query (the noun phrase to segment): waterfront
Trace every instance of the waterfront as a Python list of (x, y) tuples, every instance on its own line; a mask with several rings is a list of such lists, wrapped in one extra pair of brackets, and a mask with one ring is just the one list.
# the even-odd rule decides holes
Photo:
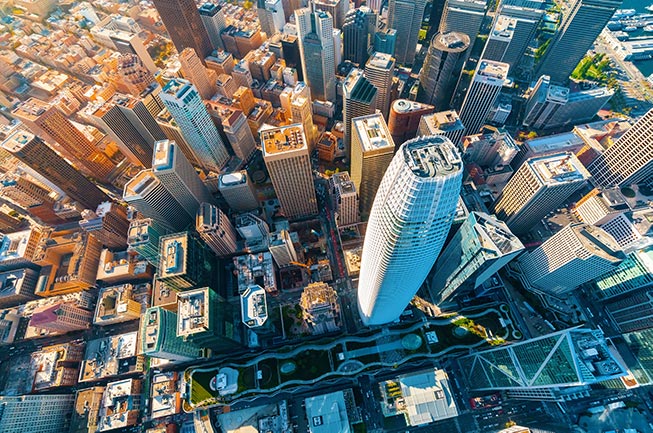
[[(650, 13), (644, 8), (653, 2), (653, 0), (651, 0), (651, 3), (641, 0), (624, 0), (621, 9), (635, 9), (639, 13)], [(634, 65), (641, 71), (643, 75), (647, 77), (653, 73), (653, 60), (643, 61), (633, 62)], [(641, 30), (636, 31), (638, 32), (633, 32), (632, 36), (642, 36), (647, 34)], [(649, 35), (653, 36), (649, 32)]]

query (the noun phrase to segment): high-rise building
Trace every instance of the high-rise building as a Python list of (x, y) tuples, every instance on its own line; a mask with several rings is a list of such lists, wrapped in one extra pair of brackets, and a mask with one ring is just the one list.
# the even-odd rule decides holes
[(177, 313), (165, 309), (161, 307), (155, 306), (147, 309), (141, 321), (140, 337), (142, 353), (151, 357), (161, 358), (176, 361), (190, 361), (199, 358), (200, 354), (199, 348), (184, 341), (181, 337), (177, 336)]
[(107, 195), (74, 168), (63, 158), (50, 148), (38, 137), (25, 131), (17, 129), (14, 133), (7, 137), (3, 144), (4, 149), (11, 153), (16, 158), (37, 172), (64, 192), (72, 199), (76, 201), (85, 208), (95, 208), (101, 203), (110, 199)]
[(152, 165), (152, 172), (160, 181), (163, 186), (174, 198), (188, 214), (194, 218), (201, 203), (205, 202), (210, 203), (214, 202), (213, 198), (195, 170), (180, 150), (174, 141), (163, 140), (155, 143), (155, 148)]
[[(471, 389), (476, 390), (486, 390), (541, 389), (545, 391), (557, 388), (593, 384), (626, 375), (626, 370), (619, 362), (608, 347), (603, 333), (599, 330), (572, 328), (501, 347), (484, 350), (460, 358), (458, 362)], [(496, 367), (499, 363), (501, 368)]]
[(224, 74), (231, 75), (233, 71), (235, 63), (234, 62), (233, 54), (223, 50), (219, 50), (215, 49), (211, 54), (212, 55), (206, 57), (205, 61), (208, 68), (214, 70), (218, 75)]
[(549, 213), (557, 209), (572, 194), (580, 188), (585, 185), (590, 175), (573, 153), (566, 152), (546, 156), (530, 158), (522, 164), (510, 180), (494, 204), (494, 212), (498, 218), (506, 222), (512, 232), (519, 235), (525, 233)]
[(397, 99), (391, 105), (388, 123), (388, 127), (397, 148), (404, 142), (409, 139), (415, 137), (423, 115), (427, 115), (434, 112), (434, 106), (404, 99)]
[(463, 159), (467, 162), (475, 163), (484, 168), (488, 167), (492, 168), (500, 165), (504, 166), (508, 165), (520, 150), (520, 146), (516, 144), (509, 132), (502, 128), (488, 127), (484, 128), (484, 133), (470, 136), (464, 137), (462, 142), (463, 152)]
[(129, 229), (129, 222), (127, 219), (127, 212), (125, 207), (113, 202), (102, 202), (93, 213), (89, 208), (82, 212), (82, 220), (78, 223), (83, 230), (92, 235), (106, 247), (114, 249), (123, 248), (127, 245), (127, 233)]
[[(221, 37), (221, 33), (227, 26), (222, 6), (210, 2), (206, 2), (198, 10), (201, 20), (207, 32), (210, 43), (213, 50), (224, 50), (224, 46)], [(202, 53), (198, 53), (198, 55), (202, 55)], [(207, 56), (206, 52), (204, 55)]]
[(514, 32), (516, 25), (516, 19), (502, 15), (497, 15), (494, 20), (493, 26), (491, 30), (480, 58), (487, 60), (502, 62), (509, 46), (512, 44)]
[(198, 238), (196, 234), (189, 232), (182, 232), (167, 235), (160, 237), (159, 253), (161, 258), (157, 279), (175, 290), (183, 290), (206, 283), (213, 283), (212, 279), (215, 266), (215, 257), (206, 244)]
[(448, 33), (436, 33), (432, 39), (420, 75), (420, 86), (418, 96), (419, 101), (435, 106), (439, 110), (447, 109), (464, 63), (469, 46), (469, 36), (463, 33), (452, 32)]
[(302, 126), (298, 124), (261, 131), (261, 138), (263, 158), (269, 173), (275, 191), (285, 216), (290, 219), (314, 215), (318, 213), (316, 196), (308, 148)]
[(397, 33), (395, 29), (387, 28), (383, 30), (377, 30), (374, 35), (373, 50), (377, 52), (388, 54), (394, 57), (396, 41)]
[(480, 60), (468, 89), (460, 110), (460, 118), (468, 134), (475, 134), (479, 132), (495, 103), (504, 83), (508, 76), (509, 68), (508, 64), (492, 61)]
[(556, 33), (538, 66), (536, 76), (547, 75), (551, 76), (551, 81), (563, 83), (567, 81), (570, 75), (592, 45), (616, 10), (622, 4), (622, 0), (573, 0), (562, 13), (562, 20)]
[(623, 296), (603, 303), (612, 321), (617, 325), (619, 330), (623, 333), (638, 331), (653, 328), (653, 291), (649, 288), (643, 288), (630, 292), (627, 296)]
[(181, 72), (185, 79), (186, 79), (194, 85), (202, 99), (210, 99), (217, 91), (216, 83), (217, 79), (217, 74), (213, 70), (206, 68), (199, 57), (192, 48), (186, 48), (179, 54), (178, 58), (181, 65)]
[(418, 135), (424, 136), (433, 135), (443, 135), (450, 139), (454, 143), (458, 145), (463, 135), (465, 129), (455, 110), (450, 110), (424, 115), (422, 116), (419, 125)]
[(445, 241), (456, 211), (462, 180), (462, 161), (456, 149), (449, 139), (441, 136), (418, 137), (403, 144), (387, 169), (376, 195), (368, 224), (362, 253), (358, 291), (358, 305), (364, 325), (377, 325), (391, 322), (399, 317), (426, 278)]
[(257, 13), (262, 31), (266, 33), (268, 39), (282, 30), (286, 22), (284, 9), (282, 0), (257, 0)]
[(551, 84), (549, 76), (543, 74), (538, 80), (527, 98), (525, 113), (523, 125), (537, 129), (541, 129), (546, 126), (548, 119), (555, 111), (558, 107), (567, 103), (569, 96), (569, 88)]
[(160, 95), (162, 100), (179, 126), (183, 135), (197, 156), (199, 162), (204, 169), (219, 172), (229, 159), (229, 155), (211, 118), (196, 88), (186, 80), (178, 79), (172, 79), (163, 89)]
[(184, 49), (189, 47), (194, 49), (199, 57), (202, 59), (212, 53), (213, 48), (207, 30), (196, 5), (193, 0), (154, 0), (154, 4), (169, 35), (178, 52), (181, 53)]
[(122, 80), (122, 83), (126, 86), (129, 93), (134, 96), (138, 96), (142, 92), (155, 81), (154, 77), (150, 71), (144, 66), (140, 58), (134, 54), (123, 54), (118, 60), (117, 71)]
[(213, 251), (217, 256), (222, 257), (228, 256), (237, 252), (237, 235), (236, 231), (225, 213), (215, 206), (209, 203), (202, 203), (197, 212), (196, 219), (196, 230), (201, 238)]
[(287, 230), (282, 230), (270, 234), (268, 240), (269, 250), (277, 266), (281, 268), (289, 265), (293, 262), (298, 262), (298, 256), (293, 244), (290, 234)]
[(269, 318), (266, 292), (260, 285), (252, 285), (240, 294), (241, 310), (241, 320), (249, 329), (259, 334), (268, 334), (274, 332), (274, 326)]
[(478, 34), (485, 15), (487, 4), (486, 0), (447, 0), (444, 7), (442, 16), (439, 27), (440, 33), (456, 32), (466, 34), (469, 38), (470, 53)]
[(229, 109), (225, 116), (221, 118), (221, 123), (225, 134), (232, 147), (234, 154), (244, 162), (248, 161), (249, 159), (256, 150), (256, 143), (252, 131), (242, 110), (236, 109)]
[(340, 172), (332, 175), (329, 179), (329, 185), (332, 191), (333, 200), (335, 201), (336, 223), (340, 226), (344, 226), (360, 222), (359, 197), (354, 183), (350, 178), (348, 172)]
[(353, 119), (353, 136), (351, 150), (351, 178), (359, 195), (361, 220), (366, 220), (370, 213), (374, 199), (385, 172), (392, 160), (395, 148), (395, 144), (388, 128), (381, 114), (378, 113)]
[(338, 331), (340, 319), (340, 310), (336, 291), (326, 283), (322, 282), (315, 282), (308, 285), (303, 291), (300, 300), (304, 322), (313, 335), (317, 335), (325, 333)]
[(158, 268), (159, 264), (159, 238), (169, 232), (164, 227), (154, 220), (147, 218), (131, 220), (127, 239), (129, 253), (136, 253), (147, 260), (149, 263)]
[(354, 118), (370, 115), (375, 112), (378, 89), (370, 83), (364, 75), (362, 70), (357, 68), (353, 68), (346, 78), (343, 84), (343, 97), (344, 101), (343, 106), (344, 138), (345, 151), (347, 156), (351, 158), (352, 124)]
[(14, 110), (13, 114), (22, 121), (35, 134), (45, 134), (44, 138), (49, 138), (60, 145), (64, 152), (72, 158), (75, 165), (85, 171), (87, 175), (96, 177), (105, 181), (115, 167), (114, 163), (89, 140), (56, 106), (32, 98)]
[(39, 277), (39, 273), (33, 269), (27, 268), (22, 268), (16, 270), (8, 271), (0, 273), (0, 287), (2, 287), (0, 294), (0, 307), (3, 308), (15, 307), (28, 301), (38, 298), (34, 293)]
[(71, 394), (62, 395), (52, 394), (42, 395), (0, 396), (0, 405), (3, 409), (0, 418), (0, 430), (4, 433), (21, 433), (32, 431), (42, 433), (58, 433), (67, 432), (70, 425), (70, 415), (73, 409), (75, 396)]
[(151, 169), (139, 171), (125, 186), (123, 194), (123, 200), (134, 207), (144, 216), (153, 220), (171, 230), (182, 230), (194, 221), (194, 215), (195, 209), (191, 215), (175, 198), (171, 193), (154, 174)]
[(349, 9), (349, 2), (345, 0), (316, 0), (313, 2), (313, 6), (317, 12), (318, 11), (328, 12), (331, 16), (333, 20), (333, 27), (338, 29), (342, 29), (345, 19), (347, 13)]
[(376, 108), (388, 119), (395, 66), (395, 59), (389, 54), (374, 52), (370, 57), (365, 65), (364, 77), (373, 85), (377, 88)]
[(510, 41), (500, 61), (509, 64), (511, 68), (516, 67), (522, 59), (525, 52), (536, 33), (539, 26), (544, 15), (544, 10), (525, 6), (516, 6), (503, 3), (500, 7), (500, 14), (495, 18), (498, 22), (499, 17), (507, 17), (514, 20), (514, 24), (510, 32)]
[(0, 233), (10, 233), (18, 231), (23, 225), (23, 220), (15, 218), (4, 212), (0, 212)]
[(602, 300), (617, 299), (628, 297), (631, 292), (650, 289), (653, 285), (653, 247), (649, 247), (631, 252), (627, 257), (616, 269), (612, 270), (593, 280), (591, 284), (597, 297)]
[(580, 285), (599, 277), (608, 272), (616, 269), (626, 257), (614, 238), (602, 229), (582, 223), (574, 223), (568, 225), (534, 250), (522, 256), (518, 261), (525, 279), (531, 287), (541, 292), (552, 295), (565, 295)]
[(41, 307), (35, 310), (29, 321), (29, 326), (47, 330), (65, 333), (76, 330), (81, 330), (90, 328), (94, 313), (93, 312), (79, 307), (73, 303), (59, 302), (54, 304)]
[(480, 212), (471, 212), (460, 227), (447, 246), (442, 252), (435, 263), (433, 276), (429, 283), (431, 293), (435, 304), (439, 304), (464, 291), (468, 292), (479, 287), (487, 280), (523, 251), (524, 247), (520, 240), (513, 234), (503, 222), (498, 220), (493, 216)]
[(653, 146), (645, 144), (653, 141), (653, 108), (643, 116), (594, 161), (587, 167), (592, 174), (594, 183), (603, 187), (608, 187), (616, 185), (623, 186), (640, 182), (650, 177), (653, 173)]
[(312, 12), (310, 8), (303, 8), (295, 11), (295, 18), (297, 29), (297, 34), (301, 56), (302, 77), (310, 87), (313, 98), (321, 100), (335, 101), (336, 96), (335, 59), (335, 52), (333, 36), (333, 21), (332, 16), (325, 12), (321, 11)]
[(412, 64), (416, 53), (418, 34), (420, 30), (426, 2), (425, 0), (389, 0), (388, 5), (388, 27), (397, 30), (394, 55), (398, 63), (405, 64)]
[(245, 170), (241, 171), (224, 174), (219, 175), (218, 189), (231, 209), (238, 212), (250, 211), (256, 209), (259, 205), (256, 191), (251, 181), (247, 172)]
[(350, 10), (346, 15), (342, 29), (343, 35), (343, 59), (351, 61), (361, 66), (367, 61), (369, 54), (369, 50), (372, 45), (377, 23), (377, 17), (376, 13), (366, 6), (362, 6), (359, 8)]

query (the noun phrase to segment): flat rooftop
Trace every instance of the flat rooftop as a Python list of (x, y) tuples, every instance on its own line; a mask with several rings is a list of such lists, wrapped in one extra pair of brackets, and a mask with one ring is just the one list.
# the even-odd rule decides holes
[(142, 197), (154, 188), (160, 184), (160, 182), (153, 173), (151, 169), (147, 169), (141, 171), (125, 184), (123, 196), (124, 199)]
[(183, 99), (187, 92), (192, 89), (192, 84), (185, 80), (175, 78), (168, 82), (162, 91), (167, 94), (174, 96), (179, 99)]
[(317, 396), (305, 398), (305, 405), (306, 415), (311, 433), (349, 433), (351, 432), (343, 390)]
[(576, 148), (580, 148), (583, 144), (583, 139), (574, 132), (568, 132), (566, 133), (556, 134), (544, 137), (531, 139), (525, 142), (525, 144), (530, 150), (530, 154), (539, 154), (559, 150), (568, 150)]
[(267, 291), (272, 292), (276, 291), (276, 282), (272, 254), (266, 251), (256, 254), (251, 254), (234, 257), (233, 262), (237, 273), (238, 287), (241, 292), (253, 285), (258, 285), (262, 287)]
[(166, 140), (161, 140), (154, 143), (154, 157), (152, 163), (152, 170), (155, 172), (172, 169), (173, 165), (175, 145), (174, 141)]
[(351, 180), (348, 172), (340, 172), (332, 175), (330, 179), (331, 179), (335, 187), (339, 189), (341, 196), (348, 193), (352, 193), (356, 191), (355, 184)]
[(397, 378), (405, 406), (405, 412), (409, 425), (415, 426), (429, 423), (458, 416), (458, 410), (449, 383), (449, 378), (444, 370), (427, 370), (427, 371), (403, 375)]
[(449, 139), (443, 136), (428, 136), (415, 139), (408, 142), (403, 145), (404, 158), (407, 165), (417, 176), (424, 177), (430, 177), (445, 176), (462, 170), (462, 161), (454, 146)]
[(576, 234), (579, 240), (588, 251), (609, 261), (617, 262), (624, 260), (626, 257), (622, 249), (614, 238), (602, 229), (594, 226), (583, 224), (579, 224), (573, 227)]
[(394, 57), (390, 54), (378, 52), (374, 52), (374, 54), (367, 60), (367, 65), (377, 68), (382, 69), (390, 69), (394, 67), (395, 61)]
[(264, 154), (275, 154), (298, 150), (307, 149), (307, 142), (304, 133), (303, 126), (300, 124), (294, 124), (288, 126), (261, 131), (260, 136)]
[(407, 113), (424, 111), (425, 112), (433, 110), (435, 108), (432, 106), (427, 104), (423, 104), (415, 101), (411, 101), (406, 99), (397, 99), (392, 103), (392, 108), (395, 112), (403, 114)]
[(50, 108), (50, 104), (41, 100), (34, 98), (30, 98), (25, 102), (19, 105), (13, 112), (13, 114), (29, 120), (33, 121), (37, 119)]
[(207, 331), (209, 328), (209, 311), (210, 307), (209, 300), (209, 288), (205, 287), (181, 292), (177, 294), (178, 304), (177, 319), (177, 336), (186, 336)]
[(476, 75), (480, 76), (494, 79), (499, 80), (505, 80), (508, 76), (509, 68), (509, 64), (505, 63), (482, 59), (479, 63), (477, 70)]
[(512, 39), (516, 26), (517, 20), (508, 16), (503, 15), (499, 15), (495, 23), (495, 25), (490, 34), (490, 38), (497, 39)]
[(554, 184), (588, 179), (590, 175), (586, 169), (580, 162), (573, 153), (567, 152), (547, 156), (530, 158), (526, 162), (536, 174), (543, 184)]
[(447, 32), (445, 33), (437, 33), (432, 37), (431, 45), (438, 50), (454, 53), (465, 51), (469, 47), (470, 39), (467, 34), (459, 32)]
[(159, 272), (160, 278), (165, 278), (185, 273), (188, 253), (188, 234), (186, 232), (170, 235), (160, 238), (160, 254), (161, 262)]
[(219, 177), (219, 187), (230, 187), (247, 183), (247, 173), (244, 169), (243, 171), (229, 173), (227, 174), (221, 174)]
[(444, 133), (453, 131), (464, 130), (464, 126), (460, 120), (458, 114), (455, 110), (447, 110), (422, 116), (423, 121), (425, 122), (431, 133), (436, 134), (439, 132)]
[(27, 144), (34, 139), (35, 135), (23, 129), (16, 128), (2, 143), (2, 146), (7, 150), (13, 153), (19, 151)]
[(364, 152), (377, 150), (386, 148), (389, 149), (394, 149), (395, 145), (390, 132), (385, 121), (380, 113), (359, 117), (352, 119), (352, 131), (356, 131), (360, 140)]
[(241, 313), (242, 321), (248, 328), (256, 328), (264, 325), (268, 318), (266, 291), (261, 287), (257, 285), (250, 286), (240, 295), (241, 299)]

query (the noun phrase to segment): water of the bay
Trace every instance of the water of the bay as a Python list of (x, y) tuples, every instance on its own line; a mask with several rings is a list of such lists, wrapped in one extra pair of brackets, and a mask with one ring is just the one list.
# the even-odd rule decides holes
[[(621, 7), (623, 9), (635, 9), (639, 13), (651, 13), (644, 8), (650, 4), (653, 4), (653, 0), (624, 0), (624, 1)], [(633, 62), (636, 67), (640, 70), (645, 77), (647, 77), (653, 73), (653, 60), (643, 61)], [(632, 35), (637, 36), (648, 35), (641, 30), (637, 32)], [(653, 33), (648, 33), (649, 36), (653, 37)]]

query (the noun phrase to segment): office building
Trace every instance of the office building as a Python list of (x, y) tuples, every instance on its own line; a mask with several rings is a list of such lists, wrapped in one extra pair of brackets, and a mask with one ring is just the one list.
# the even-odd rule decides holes
[(412, 65), (416, 53), (418, 34), (420, 30), (426, 2), (423, 0), (389, 0), (388, 5), (388, 22), (387, 27), (396, 30), (396, 37), (394, 55), (398, 63)]
[(215, 71), (218, 76), (222, 74), (231, 75), (233, 71), (235, 64), (233, 54), (223, 50), (219, 50), (215, 49), (210, 55), (205, 58), (206, 66), (210, 69)]
[(527, 98), (525, 113), (523, 125), (537, 129), (542, 129), (546, 127), (548, 120), (559, 107), (565, 105), (569, 98), (569, 88), (551, 84), (549, 76), (543, 75), (538, 80)]
[(140, 94), (155, 81), (154, 77), (150, 71), (144, 66), (140, 58), (134, 54), (122, 54), (118, 60), (117, 71), (118, 75), (130, 94), (137, 97)]
[(0, 212), (0, 232), (5, 234), (15, 232), (19, 230), (24, 225), (24, 221), (13, 217), (4, 212)]
[[(207, 32), (210, 43), (213, 50), (224, 50), (224, 46), (221, 37), (221, 32), (227, 27), (224, 14), (222, 10), (222, 6), (212, 3), (206, 2), (198, 10), (201, 20)], [(198, 55), (202, 55), (202, 53), (198, 53)], [(210, 54), (205, 54), (203, 55), (207, 56)]]
[(329, 184), (335, 207), (336, 219), (337, 226), (344, 226), (354, 224), (360, 222), (359, 197), (354, 182), (351, 180), (348, 172), (339, 172), (332, 175), (329, 179)]
[(423, 116), (434, 112), (434, 106), (404, 99), (397, 99), (391, 105), (388, 123), (388, 127), (397, 148), (407, 140), (416, 136), (421, 120)]
[(342, 29), (343, 35), (343, 59), (352, 61), (362, 67), (367, 61), (369, 54), (369, 50), (372, 45), (377, 23), (377, 14), (367, 6), (361, 6), (360, 8), (354, 9), (347, 12)]
[(395, 148), (395, 144), (391, 137), (390, 132), (381, 114), (376, 114), (355, 118), (353, 121), (350, 176), (359, 195), (360, 207), (360, 215), (362, 220), (367, 220), (371, 210), (374, 199), (385, 172), (392, 160)]
[(241, 314), (241, 320), (248, 328), (258, 334), (263, 333), (268, 333), (274, 328), (269, 318), (266, 291), (258, 285), (252, 285), (240, 294)]
[(130, 222), (127, 239), (129, 253), (135, 253), (144, 258), (155, 267), (159, 267), (159, 237), (168, 233), (167, 230), (154, 220), (147, 218), (142, 219), (135, 219)]
[(622, 0), (573, 0), (562, 13), (562, 19), (555, 35), (551, 41), (546, 52), (538, 65), (536, 76), (547, 75), (551, 77), (551, 81), (562, 83), (566, 82), (577, 65), (591, 47), (614, 13), (622, 4)]
[(176, 290), (184, 290), (208, 282), (215, 283), (212, 279), (216, 265), (214, 256), (206, 244), (191, 232), (181, 232), (160, 237), (159, 253), (161, 258), (161, 264), (158, 269), (158, 280), (164, 283), (169, 287)]
[(434, 303), (438, 305), (463, 292), (467, 292), (476, 289), (523, 251), (524, 247), (520, 240), (512, 234), (506, 225), (493, 216), (480, 212), (471, 212), (460, 227), (445, 249), (443, 250), (435, 264), (432, 278), (429, 282), (430, 290)]
[(35, 270), (27, 268), (24, 268), (0, 273), (0, 308), (7, 308), (14, 307), (20, 304), (23, 304), (38, 297), (34, 293), (39, 275)]
[(200, 349), (184, 341), (182, 337), (177, 336), (177, 324), (178, 318), (176, 313), (160, 307), (150, 307), (146, 311), (140, 326), (140, 330), (141, 336), (140, 340), (142, 353), (151, 357), (161, 358), (169, 360), (182, 362), (187, 361), (191, 361), (200, 357)]
[(98, 433), (119, 429), (123, 430), (137, 425), (141, 419), (140, 413), (141, 403), (142, 379), (129, 378), (113, 382), (109, 382), (106, 386), (103, 396), (103, 400), (98, 415)]
[(270, 252), (275, 262), (279, 268), (288, 266), (294, 262), (298, 263), (298, 256), (289, 232), (286, 230), (281, 230), (281, 231), (270, 233), (268, 243)]
[(641, 250), (634, 251), (628, 254), (627, 258), (615, 269), (608, 272), (593, 280), (591, 284), (594, 289), (593, 293), (601, 300), (607, 300), (618, 299), (629, 297), (628, 293), (645, 290), (649, 290), (653, 285), (653, 247), (649, 246)]
[(216, 83), (217, 79), (217, 74), (212, 70), (205, 67), (200, 58), (192, 48), (186, 48), (179, 54), (178, 59), (181, 65), (181, 72), (184, 78), (194, 85), (202, 99), (211, 99), (217, 91)]
[(94, 313), (93, 312), (79, 307), (73, 303), (60, 302), (35, 309), (29, 321), (29, 326), (54, 332), (63, 333), (78, 330), (82, 330), (90, 328)]
[(215, 126), (196, 88), (186, 80), (178, 79), (172, 79), (163, 89), (160, 95), (161, 99), (178, 125), (183, 135), (197, 156), (199, 162), (204, 169), (219, 172), (229, 159), (229, 155)]
[(418, 99), (422, 102), (433, 105), (439, 110), (445, 110), (449, 108), (450, 100), (464, 64), (470, 44), (469, 36), (463, 33), (451, 32), (447, 33), (436, 33), (431, 40), (424, 63), (420, 73)]
[(599, 228), (582, 223), (571, 223), (534, 250), (522, 256), (518, 261), (524, 277), (528, 284), (534, 289), (540, 292), (556, 296), (565, 295), (580, 285), (599, 277), (609, 271), (616, 269), (626, 257), (622, 250), (611, 235)]
[(389, 28), (385, 28), (384, 30), (377, 29), (376, 33), (374, 34), (373, 51), (388, 54), (394, 57), (397, 34), (397, 30)]
[(144, 216), (152, 219), (169, 230), (182, 230), (193, 222), (195, 209), (192, 214), (180, 204), (172, 194), (154, 174), (151, 170), (143, 170), (131, 179), (125, 186), (123, 194), (123, 200), (135, 208)]
[(247, 172), (244, 170), (242, 171), (223, 174), (219, 175), (218, 189), (231, 209), (237, 212), (251, 211), (259, 207), (258, 199), (258, 195), (250, 178)]
[(364, 75), (362, 69), (354, 68), (347, 76), (343, 84), (343, 97), (344, 101), (343, 106), (344, 142), (346, 155), (351, 158), (352, 124), (354, 118), (370, 115), (374, 113), (376, 108), (377, 93), (377, 89)]
[(108, 196), (48, 146), (38, 137), (25, 131), (18, 129), (3, 142), (3, 148), (19, 160), (41, 175), (50, 182), (66, 193), (70, 198), (86, 208), (95, 208), (101, 203), (108, 200)]
[(395, 65), (395, 60), (392, 55), (379, 52), (374, 52), (370, 57), (365, 65), (365, 70), (364, 75), (371, 84), (377, 88), (376, 108), (388, 119), (390, 102), (392, 95), (392, 90)]
[[(242, 293), (253, 285), (259, 285), (265, 290), (267, 294), (274, 296), (278, 295), (278, 290), (274, 264), (272, 254), (267, 251), (267, 244), (269, 239), (267, 227), (259, 231), (265, 236), (264, 241), (265, 248), (258, 248), (261, 252), (234, 257), (233, 262), (236, 273), (237, 271), (238, 292)], [(253, 242), (254, 235), (250, 238)]]
[[(541, 389), (545, 391), (572, 386), (589, 385), (627, 375), (626, 371), (609, 349), (603, 334), (600, 330), (572, 328), (501, 347), (484, 350), (460, 358), (458, 362), (471, 389), (492, 391), (503, 390), (534, 390)], [(495, 368), (498, 362), (502, 368)]]
[(152, 172), (165, 188), (181, 206), (185, 212), (194, 218), (201, 203), (206, 202), (211, 204), (214, 200), (210, 193), (193, 167), (188, 161), (174, 141), (164, 140), (155, 143), (155, 148), (152, 165)]
[(621, 296), (603, 303), (613, 323), (617, 325), (618, 329), (623, 333), (638, 331), (653, 328), (653, 291), (650, 287), (636, 290), (631, 292), (626, 296)]
[(283, 212), (287, 218), (292, 219), (314, 215), (318, 213), (316, 196), (308, 149), (302, 126), (298, 124), (261, 131), (261, 138), (263, 157)]
[(35, 254), (40, 247), (41, 241), (47, 238), (47, 232), (35, 226), (30, 229), (14, 233), (6, 234), (0, 239), (0, 271), (15, 270), (26, 267), (35, 269), (39, 269), (35, 263)]
[[(558, 87), (560, 98), (554, 103), (546, 104), (547, 109), (538, 116), (536, 112), (531, 112), (530, 127), (537, 128), (544, 130), (559, 129), (568, 126), (581, 124), (592, 120), (597, 114), (608, 102), (614, 94), (613, 90), (606, 87), (601, 87), (569, 93), (567, 88)], [(564, 103), (557, 102), (564, 100)]]
[(482, 0), (447, 0), (444, 7), (442, 16), (439, 27), (439, 32), (442, 33), (454, 32), (466, 34), (469, 38), (469, 45), (470, 49), (466, 56), (468, 56), (479, 32), (486, 12), (486, 1)]
[(587, 166), (593, 177), (594, 184), (604, 187), (608, 187), (616, 185), (622, 187), (645, 180), (653, 174), (653, 147), (643, 143), (650, 143), (653, 139), (653, 108), (643, 116), (594, 161)]
[(210, 54), (214, 48), (211, 43), (205, 22), (210, 21), (202, 18), (194, 1), (192, 0), (155, 0), (153, 3), (158, 12), (165, 27), (176, 49), (180, 53), (186, 48), (193, 48), (197, 54), (202, 59)]
[(41, 134), (59, 144), (68, 157), (73, 158), (73, 163), (88, 175), (103, 180), (107, 180), (110, 174), (115, 167), (114, 163), (90, 141), (84, 133), (75, 127), (72, 123), (56, 106), (31, 98), (16, 109), (12, 113), (24, 123), (34, 133)]
[(89, 388), (81, 389), (76, 391), (74, 409), (70, 423), (71, 425), (69, 433), (89, 433), (96, 432), (98, 427), (98, 415), (100, 407), (102, 404), (103, 395), (105, 387), (101, 386), (97, 386)]
[(336, 291), (331, 287), (325, 283), (321, 282), (311, 283), (303, 290), (300, 301), (304, 321), (312, 335), (318, 335), (338, 331), (340, 327), (340, 306), (338, 302)]
[(216, 353), (227, 352), (239, 346), (239, 336), (235, 334), (234, 315), (229, 304), (224, 301), (221, 297), (208, 287), (197, 288), (178, 293), (177, 328), (177, 336), (182, 338), (185, 342), (189, 342), (196, 346), (203, 348), (210, 348)]
[(225, 214), (217, 207), (209, 203), (203, 202), (197, 212), (196, 221), (196, 230), (201, 238), (211, 249), (218, 257), (225, 257), (233, 254), (238, 250), (236, 242), (237, 240), (237, 233), (233, 226)]
[(493, 168), (499, 166), (507, 166), (519, 152), (520, 148), (509, 133), (505, 129), (486, 126), (483, 133), (464, 137), (462, 141), (463, 155), (464, 160), (478, 165), (484, 168), (488, 167)]
[(342, 29), (345, 19), (347, 13), (349, 9), (349, 2), (342, 0), (317, 0), (313, 2), (313, 6), (317, 12), (318, 11), (328, 12), (331, 16), (333, 20), (333, 27), (338, 29)]
[(75, 396), (71, 394), (62, 395), (53, 394), (41, 395), (0, 396), (0, 405), (3, 409), (0, 419), (0, 430), (5, 433), (24, 433), (30, 431), (42, 433), (56, 433), (67, 432), (70, 425), (70, 416), (72, 412)]
[(127, 219), (127, 211), (125, 207), (113, 202), (104, 202), (99, 205), (95, 211), (87, 209), (82, 212), (82, 220), (78, 223), (82, 229), (93, 236), (104, 246), (111, 249), (117, 249), (124, 248), (127, 244), (127, 234), (129, 227), (129, 222)]
[(105, 326), (140, 319), (142, 309), (142, 305), (137, 299), (147, 295), (147, 289), (145, 285), (135, 287), (131, 284), (123, 284), (114, 286), (104, 287), (100, 289), (94, 315), (93, 322), (94, 325)]
[(480, 60), (468, 89), (460, 110), (460, 118), (468, 134), (474, 134), (478, 133), (485, 122), (491, 110), (494, 106), (502, 87), (508, 78), (509, 66), (504, 63), (482, 60)]
[(301, 57), (301, 63), (303, 79), (310, 87), (312, 96), (316, 99), (334, 102), (336, 97), (335, 58), (335, 51), (333, 35), (333, 20), (331, 15), (322, 11), (311, 12), (310, 8), (303, 8), (295, 11), (295, 18), (297, 29), (297, 35)]
[(145, 42), (141, 37), (142, 31), (138, 23), (130, 17), (114, 14), (110, 14), (90, 28), (90, 32), (94, 40), (103, 45), (122, 54), (131, 54), (136, 55), (151, 74), (155, 74), (158, 70), (147, 50)]
[(268, 39), (281, 31), (286, 22), (284, 8), (282, 0), (257, 0), (257, 13), (261, 27), (261, 30), (266, 33)]
[(457, 144), (460, 142), (465, 130), (464, 126), (460, 120), (456, 110), (448, 110), (450, 111), (445, 111), (424, 115), (420, 119), (418, 135), (424, 136), (433, 135), (442, 135), (450, 139), (453, 143)]
[(410, 140), (402, 145), (386, 171), (375, 198), (367, 228), (361, 261), (358, 295), (358, 306), (364, 325), (374, 325), (389, 323), (398, 318), (424, 281), (442, 248), (455, 214), (462, 181), (462, 161), (453, 144), (446, 137), (432, 136)]
[[(509, 64), (511, 68), (516, 67), (523, 57), (530, 43), (533, 39), (541, 23), (545, 11), (538, 6), (534, 7), (512, 5), (504, 3), (501, 4), (499, 11), (501, 13), (497, 15), (496, 22), (503, 16), (504, 23), (507, 17), (515, 22), (508, 31), (509, 35), (509, 43), (506, 48), (500, 61)], [(497, 34), (497, 42), (501, 43), (503, 38)]]
[(573, 153), (563, 152), (547, 156), (530, 158), (520, 166), (508, 183), (494, 204), (494, 212), (498, 218), (506, 222), (512, 232), (519, 235), (525, 233), (545, 217), (549, 213), (557, 209), (573, 193), (584, 186), (590, 175)]

